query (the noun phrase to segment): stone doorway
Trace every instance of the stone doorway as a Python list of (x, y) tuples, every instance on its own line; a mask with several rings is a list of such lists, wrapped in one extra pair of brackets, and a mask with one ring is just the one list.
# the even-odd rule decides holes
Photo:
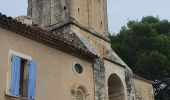
[(113, 74), (109, 76), (108, 81), (108, 97), (109, 99), (107, 100), (125, 100), (125, 96), (123, 84), (121, 80), (118, 75), (114, 74)]

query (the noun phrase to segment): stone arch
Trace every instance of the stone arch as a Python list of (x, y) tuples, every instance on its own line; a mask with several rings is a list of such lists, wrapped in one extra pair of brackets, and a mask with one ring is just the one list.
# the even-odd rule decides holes
[(76, 84), (76, 85), (72, 87), (71, 91), (73, 94), (73, 100), (88, 100), (88, 96), (90, 95), (87, 90), (85, 86), (78, 84)]
[(125, 96), (123, 83), (122, 82), (120, 78), (117, 74), (114, 73), (110, 75), (108, 79), (108, 100), (125, 100)]

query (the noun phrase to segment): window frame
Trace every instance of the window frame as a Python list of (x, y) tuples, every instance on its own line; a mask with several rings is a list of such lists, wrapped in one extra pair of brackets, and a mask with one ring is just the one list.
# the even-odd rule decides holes
[[(75, 75), (80, 76), (78, 77), (82, 77), (85, 73), (85, 66), (84, 66), (81, 64), (77, 62), (77, 63), (74, 63), (72, 67), (72, 69)], [(75, 66), (76, 64), (80, 65), (82, 69), (82, 73), (78, 73), (75, 68)]]
[(6, 87), (5, 96), (11, 98), (16, 98), (24, 100), (28, 100), (28, 97), (16, 96), (11, 96), (10, 91), (11, 80), (12, 68), (12, 55), (15, 55), (21, 58), (30, 61), (28, 60), (32, 60), (32, 57), (29, 56), (24, 54), (10, 49), (9, 51), (8, 60), (8, 67), (7, 76), (7, 80)]
[(73, 100), (77, 100), (77, 96), (76, 95), (78, 91), (81, 91), (82, 92), (84, 96), (83, 100), (89, 100), (89, 96), (90, 94), (88, 92), (87, 88), (84, 86), (80, 84), (78, 84), (74, 85), (71, 89), (71, 93), (73, 94)]
[[(78, 87), (75, 95), (76, 100), (77, 100), (81, 99), (79, 100), (83, 99), (81, 100), (86, 100), (87, 96), (86, 98), (86, 93), (84, 89), (82, 87)], [(77, 94), (79, 92), (80, 92), (82, 96), (83, 97), (78, 97)]]

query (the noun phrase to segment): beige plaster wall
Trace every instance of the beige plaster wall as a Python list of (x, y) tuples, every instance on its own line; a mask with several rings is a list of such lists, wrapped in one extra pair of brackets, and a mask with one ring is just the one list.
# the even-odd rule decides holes
[[(80, 84), (86, 87), (89, 94), (88, 99), (90, 100), (94, 100), (94, 90), (93, 75), (93, 71), (92, 64), (86, 61), (80, 59), (68, 54), (37, 42), (29, 39), (17, 34), (15, 34), (11, 32), (4, 29), (0, 28), (0, 47), (1, 45), (0, 52), (0, 100), (6, 100), (4, 95), (5, 95), (6, 86), (7, 82), (8, 60), (9, 50), (11, 49), (15, 51), (19, 52), (32, 57), (38, 64), (37, 67), (36, 96), (36, 100), (73, 100), (73, 96), (71, 92), (71, 88), (76, 84)], [(72, 68), (76, 62), (77, 63), (81, 64), (84, 68), (84, 75), (80, 77), (80, 76), (75, 75), (75, 74), (72, 69)]]
[(106, 87), (106, 99), (104, 100), (108, 100), (108, 84), (107, 86), (108, 82), (108, 78), (113, 74), (116, 74), (121, 80), (124, 88), (124, 92), (125, 100), (127, 100), (127, 93), (126, 88), (125, 77), (125, 73), (124, 68), (116, 64), (115, 64), (112, 62), (105, 60), (104, 59), (105, 73), (106, 85), (105, 83)]
[(153, 88), (151, 83), (145, 81), (135, 78), (133, 79), (135, 94), (136, 94), (135, 99), (136, 100), (154, 100), (153, 92)]
[(107, 11), (106, 6), (106, 0), (71, 0), (71, 16), (76, 19), (77, 22), (81, 24), (87, 26), (85, 27), (89, 27), (93, 29), (100, 34), (106, 35), (107, 29), (107, 19), (104, 18), (108, 16), (106, 14)]

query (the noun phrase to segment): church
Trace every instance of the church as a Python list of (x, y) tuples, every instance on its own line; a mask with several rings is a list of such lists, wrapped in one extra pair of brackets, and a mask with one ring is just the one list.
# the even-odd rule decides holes
[(0, 53), (0, 100), (154, 100), (152, 82), (141, 77), (134, 75), (133, 71), (129, 68), (119, 56), (112, 50), (108, 32), (107, 7), (107, 0), (28, 0), (28, 12), (27, 16), (21, 16), (13, 18), (0, 13), (0, 46), (1, 44)]

